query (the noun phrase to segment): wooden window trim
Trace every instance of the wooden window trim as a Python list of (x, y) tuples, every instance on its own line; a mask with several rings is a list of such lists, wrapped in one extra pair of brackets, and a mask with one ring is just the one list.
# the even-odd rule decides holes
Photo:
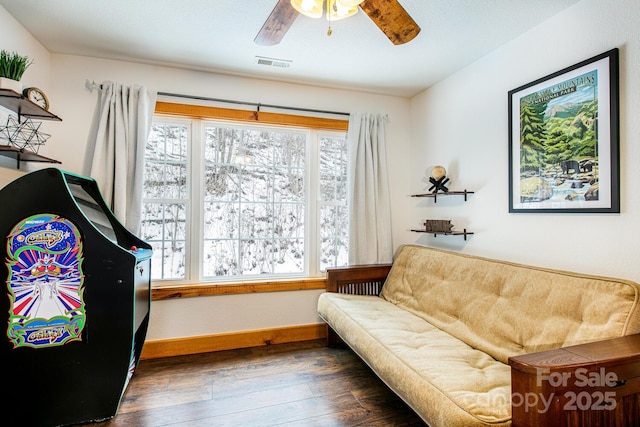
[(348, 120), (294, 115), (278, 113), (262, 112), (247, 110), (230, 109), (218, 107), (194, 105), (157, 101), (155, 109), (157, 114), (204, 119), (224, 119), (248, 123), (254, 123), (305, 127), (306, 128), (342, 131), (346, 132), (348, 128)]
[[(348, 128), (348, 120), (295, 115), (287, 114), (234, 109), (158, 101), (155, 108), (155, 114), (202, 119), (215, 119), (232, 120), (238, 122), (292, 126), (346, 132)], [(158, 284), (152, 285), (151, 292), (152, 301), (179, 298), (252, 293), (326, 289), (326, 279), (323, 277), (250, 282), (189, 284), (183, 285), (166, 285)]]
[(164, 285), (154, 285), (151, 289), (151, 297), (152, 301), (180, 298), (206, 296), (225, 295), (253, 293), (289, 291), (326, 289), (326, 279), (322, 277), (320, 278), (308, 278), (266, 281), (260, 282), (245, 282), (218, 284), (214, 283), (206, 284), (174, 285), (162, 286)]

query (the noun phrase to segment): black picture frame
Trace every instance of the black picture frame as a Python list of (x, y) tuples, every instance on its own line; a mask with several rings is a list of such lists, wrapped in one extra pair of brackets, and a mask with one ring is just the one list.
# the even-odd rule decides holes
[(619, 178), (619, 51), (615, 48), (512, 90), (508, 92), (509, 142), (509, 213), (620, 213)]

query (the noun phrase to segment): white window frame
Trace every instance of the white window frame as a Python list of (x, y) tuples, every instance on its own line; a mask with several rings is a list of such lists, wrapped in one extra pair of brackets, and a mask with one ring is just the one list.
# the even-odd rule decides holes
[[(172, 284), (179, 285), (183, 284), (204, 283), (209, 284), (265, 280), (270, 281), (286, 279), (323, 277), (324, 271), (320, 271), (320, 230), (319, 213), (321, 208), (319, 171), (320, 139), (323, 135), (332, 138), (346, 138), (346, 131), (327, 130), (304, 127), (261, 123), (249, 124), (239, 121), (208, 118), (189, 118), (160, 114), (154, 114), (154, 122), (182, 125), (187, 127), (189, 138), (187, 145), (187, 209), (185, 269), (185, 277), (181, 279), (153, 279), (163, 285)], [(203, 277), (204, 240), (196, 236), (203, 236), (204, 220), (203, 214), (204, 202), (202, 183), (204, 179), (205, 161), (203, 154), (204, 135), (207, 124), (253, 129), (259, 128), (268, 129), (289, 129), (307, 134), (307, 142), (310, 148), (306, 150), (305, 187), (305, 255), (303, 272), (279, 275), (271, 274), (266, 277), (262, 275), (219, 276), (212, 279)], [(153, 201), (145, 199), (143, 203)], [(198, 142), (194, 139), (198, 135)]]

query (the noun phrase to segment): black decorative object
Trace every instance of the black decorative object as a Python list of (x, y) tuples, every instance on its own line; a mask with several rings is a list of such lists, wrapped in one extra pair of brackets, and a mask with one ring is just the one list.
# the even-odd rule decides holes
[(42, 122), (34, 122), (31, 118), (27, 118), (20, 122), (17, 117), (9, 114), (6, 125), (0, 127), (0, 139), (4, 139), (8, 141), (10, 146), (11, 144), (21, 150), (28, 150), (37, 153), (39, 149), (51, 135), (39, 131)]
[(446, 169), (441, 166), (435, 166), (431, 172), (431, 176), (429, 177), (429, 181), (432, 185), (428, 190), (435, 194), (439, 191), (445, 192), (444, 193), (448, 192), (448, 188), (444, 185), (450, 180), (446, 176)]

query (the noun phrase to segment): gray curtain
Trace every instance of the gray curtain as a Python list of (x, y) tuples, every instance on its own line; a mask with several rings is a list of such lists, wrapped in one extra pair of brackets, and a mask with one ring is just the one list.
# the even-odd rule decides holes
[(387, 263), (392, 261), (393, 252), (391, 229), (390, 199), (386, 158), (386, 136), (385, 129), (388, 119), (386, 115), (377, 115), (366, 113), (351, 113), (349, 121), (348, 133), (349, 165), (349, 207), (350, 211), (349, 226), (350, 231), (349, 256), (349, 265), (362, 264)]
[(127, 86), (107, 80), (100, 85), (88, 84), (89, 88), (98, 91), (98, 99), (88, 140), (83, 173), (95, 179), (106, 202), (111, 208), (116, 217), (134, 234), (139, 234), (141, 225), (142, 193), (144, 174), (144, 151), (152, 123), (157, 93), (142, 86), (135, 85)]

